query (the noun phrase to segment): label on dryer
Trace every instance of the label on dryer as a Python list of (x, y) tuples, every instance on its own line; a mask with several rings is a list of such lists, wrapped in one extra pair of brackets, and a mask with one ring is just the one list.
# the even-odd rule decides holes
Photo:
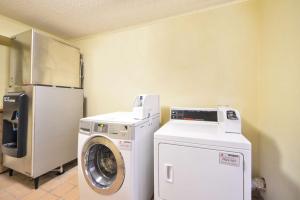
[(131, 141), (127, 141), (121, 140), (123, 141), (119, 141), (119, 148), (122, 150), (131, 150), (132, 144), (132, 142)]
[(235, 154), (227, 153), (219, 153), (219, 163), (225, 165), (233, 166), (235, 167), (239, 167), (240, 165), (240, 156)]

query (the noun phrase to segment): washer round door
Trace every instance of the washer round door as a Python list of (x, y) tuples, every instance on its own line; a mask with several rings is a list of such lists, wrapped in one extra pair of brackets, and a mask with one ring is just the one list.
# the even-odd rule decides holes
[(95, 191), (102, 194), (107, 195), (115, 193), (119, 190), (123, 183), (125, 178), (125, 164), (122, 156), (116, 145), (112, 141), (105, 137), (101, 136), (95, 136), (87, 141), (83, 147), (81, 163), (82, 163), (82, 169), (86, 180), (90, 187)]

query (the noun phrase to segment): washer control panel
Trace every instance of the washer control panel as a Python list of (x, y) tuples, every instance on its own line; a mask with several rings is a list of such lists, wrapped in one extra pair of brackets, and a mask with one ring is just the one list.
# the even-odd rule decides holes
[(134, 129), (132, 126), (124, 124), (109, 124), (103, 123), (99, 122), (101, 123), (94, 123), (94, 133), (99, 133), (105, 135), (113, 139), (120, 139), (129, 140), (133, 139), (134, 135)]
[(98, 133), (107, 133), (108, 131), (108, 124), (99, 123), (95, 123), (94, 127), (94, 131)]

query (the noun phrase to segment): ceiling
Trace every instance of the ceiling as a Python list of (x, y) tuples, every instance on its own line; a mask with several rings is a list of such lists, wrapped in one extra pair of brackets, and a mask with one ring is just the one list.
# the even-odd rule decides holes
[(238, 0), (0, 0), (0, 14), (4, 15), (27, 24), (34, 27), (57, 35), (64, 38), (74, 38), (105, 31), (138, 24), (140, 23), (176, 15), (195, 10), (202, 9)]

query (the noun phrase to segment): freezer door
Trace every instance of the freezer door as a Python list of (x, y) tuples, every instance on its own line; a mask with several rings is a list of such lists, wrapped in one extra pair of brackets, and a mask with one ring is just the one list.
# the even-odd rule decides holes
[(196, 147), (184, 146), (160, 143), (159, 146), (159, 159), (158, 163), (159, 171), (159, 186), (158, 190), (160, 199), (169, 200), (180, 200), (184, 199), (193, 200), (243, 200), (243, 155), (239, 153), (222, 151), (211, 149), (207, 149)]

